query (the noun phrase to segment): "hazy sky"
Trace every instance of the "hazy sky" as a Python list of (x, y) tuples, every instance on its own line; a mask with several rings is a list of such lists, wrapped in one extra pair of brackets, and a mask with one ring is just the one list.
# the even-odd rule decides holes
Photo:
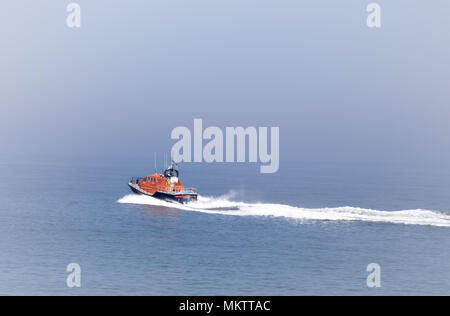
[(279, 126), (281, 142), (280, 158), (321, 160), (450, 162), (450, 0), (421, 1), (403, 0), (378, 1), (382, 8), (382, 29), (369, 29), (366, 24), (366, 5), (372, 1), (350, 0), (157, 0), (94, 0), (77, 0), (82, 8), (82, 29), (69, 29), (66, 24), (68, 0), (5, 0), (0, 3), (0, 152), (1, 156), (42, 154), (123, 156), (130, 152), (153, 157), (153, 151), (169, 150), (174, 141), (170, 140), (170, 131), (177, 126), (192, 127), (194, 118), (202, 118), (206, 126)]

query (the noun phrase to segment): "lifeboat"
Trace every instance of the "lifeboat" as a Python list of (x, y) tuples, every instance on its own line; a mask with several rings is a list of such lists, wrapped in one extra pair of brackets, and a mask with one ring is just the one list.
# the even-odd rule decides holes
[(183, 203), (182, 204), (197, 200), (197, 191), (195, 188), (183, 186), (179, 178), (179, 172), (172, 164), (163, 172), (154, 174), (139, 178), (132, 178), (128, 184), (130, 188), (134, 193), (151, 196), (156, 198), (173, 202)]

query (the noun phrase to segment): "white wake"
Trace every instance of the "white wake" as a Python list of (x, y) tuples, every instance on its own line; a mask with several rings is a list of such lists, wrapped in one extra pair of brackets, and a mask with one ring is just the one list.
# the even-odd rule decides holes
[(282, 217), (292, 219), (308, 221), (357, 221), (389, 223), (411, 225), (423, 225), (443, 227), (450, 227), (450, 214), (428, 210), (423, 210), (383, 211), (351, 207), (321, 208), (304, 208), (280, 204), (256, 203), (235, 202), (231, 200), (231, 194), (220, 197), (207, 197), (199, 196), (197, 202), (193, 202), (185, 205), (163, 201), (149, 196), (141, 195), (131, 194), (125, 196), (117, 201), (117, 203), (161, 206), (189, 211), (232, 216), (253, 216)]

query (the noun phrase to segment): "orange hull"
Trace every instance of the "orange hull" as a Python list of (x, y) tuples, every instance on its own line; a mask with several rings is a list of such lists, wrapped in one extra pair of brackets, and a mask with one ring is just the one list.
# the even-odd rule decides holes
[(149, 175), (143, 178), (133, 179), (128, 183), (133, 192), (141, 194), (147, 195), (166, 200), (176, 201), (182, 203), (184, 203), (197, 200), (197, 191), (193, 188), (185, 188), (178, 177), (178, 171), (173, 169), (171, 166), (162, 174), (155, 174)]

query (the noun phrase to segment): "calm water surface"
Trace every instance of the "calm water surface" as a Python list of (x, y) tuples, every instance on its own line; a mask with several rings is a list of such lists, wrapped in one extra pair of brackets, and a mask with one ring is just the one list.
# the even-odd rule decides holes
[[(333, 295), (440, 294), (450, 295), (450, 170), (427, 166), (310, 163), (286, 165), (276, 175), (259, 175), (257, 165), (206, 165), (186, 164), (181, 167), (181, 178), (185, 184), (198, 187), (203, 198), (202, 204), (193, 209), (180, 208), (131, 196), (126, 185), (128, 178), (154, 172), (144, 161), (97, 161), (80, 160), (26, 163), (20, 161), (0, 163), (0, 295), (13, 295), (283, 295), (329, 294)], [(82, 288), (70, 290), (66, 285), (66, 266), (73, 262), (80, 264), (82, 271)], [(367, 265), (373, 262), (380, 264), (382, 269), (382, 288), (370, 289), (366, 287)], [(369, 209), (389, 212), (420, 209), (439, 211), (430, 213), (404, 212), (393, 218)], [(334, 209), (346, 206), (359, 208)], [(124, 198), (126, 203), (117, 203)]]

